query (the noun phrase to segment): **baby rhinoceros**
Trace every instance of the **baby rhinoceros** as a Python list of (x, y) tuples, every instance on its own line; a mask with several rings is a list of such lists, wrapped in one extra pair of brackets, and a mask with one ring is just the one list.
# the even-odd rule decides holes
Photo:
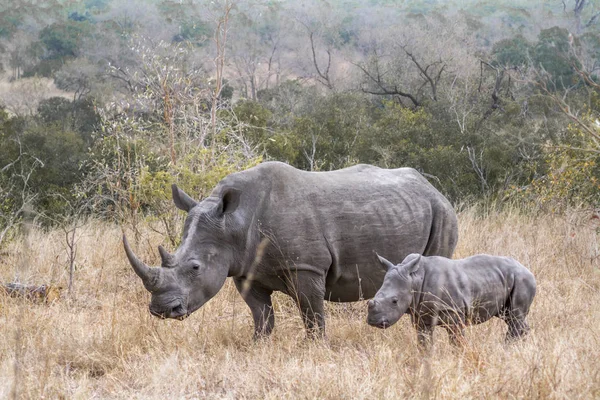
[(368, 302), (368, 323), (375, 327), (386, 328), (397, 322), (403, 314), (408, 313), (418, 333), (419, 345), (427, 347), (431, 342), (431, 336), (435, 325), (441, 325), (448, 331), (451, 342), (455, 344), (461, 343), (464, 325), (481, 323), (498, 316), (508, 324), (506, 340), (510, 341), (526, 334), (530, 330), (526, 318), (536, 292), (536, 282), (534, 276), (528, 269), (512, 258), (486, 255), (477, 255), (458, 260), (453, 260), (437, 256), (428, 257), (410, 253), (401, 264), (395, 265), (377, 254), (379, 261), (387, 271), (383, 284), (373, 299)]

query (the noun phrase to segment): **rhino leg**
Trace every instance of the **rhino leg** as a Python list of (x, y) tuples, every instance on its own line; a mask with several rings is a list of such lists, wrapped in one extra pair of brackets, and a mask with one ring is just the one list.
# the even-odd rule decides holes
[(431, 348), (433, 337), (433, 331), (435, 324), (428, 322), (429, 318), (417, 318), (414, 324), (417, 330), (417, 334), (418, 344), (419, 349), (423, 351), (427, 351)]
[(271, 295), (273, 291), (254, 285), (249, 284), (245, 279), (234, 279), (236, 287), (242, 297), (250, 309), (253, 317), (255, 327), (254, 336), (254, 340), (270, 335), (274, 327), (274, 314), (271, 299)]
[(451, 325), (445, 326), (446, 331), (447, 330), (450, 342), (454, 346), (464, 346), (465, 342), (464, 331), (463, 325), (457, 324), (455, 325)]
[(501, 318), (505, 321), (508, 326), (508, 331), (506, 335), (506, 342), (511, 342), (524, 336), (529, 332), (529, 326), (526, 319), (535, 293), (535, 282), (531, 276), (531, 279), (525, 279), (516, 286), (509, 297), (505, 309)]
[(509, 343), (526, 335), (529, 331), (529, 326), (525, 318), (522, 318), (514, 316), (511, 316), (504, 319), (508, 326), (508, 329), (505, 340), (508, 344)]
[(324, 314), (325, 277), (319, 275), (312, 271), (297, 271), (295, 279), (293, 279), (293, 287), (290, 288), (289, 293), (295, 300), (301, 312), (308, 336), (311, 338), (319, 338), (324, 336), (325, 325)]
[(450, 342), (453, 346), (462, 346), (465, 344), (464, 329), (465, 325), (464, 318), (463, 314), (454, 310), (442, 312), (439, 319), (442, 321), (442, 325), (448, 333), (449, 338)]

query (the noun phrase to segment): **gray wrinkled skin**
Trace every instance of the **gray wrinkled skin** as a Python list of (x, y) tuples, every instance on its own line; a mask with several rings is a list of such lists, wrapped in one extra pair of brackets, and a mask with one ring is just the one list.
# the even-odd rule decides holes
[(512, 258), (486, 255), (478, 255), (458, 260), (452, 260), (442, 257), (427, 257), (412, 253), (400, 264), (394, 265), (383, 257), (378, 256), (381, 263), (387, 271), (382, 286), (373, 299), (368, 302), (368, 314), (367, 321), (370, 325), (381, 328), (386, 328), (397, 322), (405, 313), (409, 314), (417, 330), (420, 345), (427, 347), (431, 342), (431, 336), (435, 326), (440, 325), (447, 329), (452, 344), (461, 343), (464, 325), (482, 323), (493, 317), (499, 317), (509, 325), (506, 340), (510, 341), (526, 334), (530, 330), (526, 318), (536, 292), (536, 282), (534, 276), (528, 269)]
[(323, 300), (346, 302), (373, 297), (383, 282), (384, 273), (380, 267), (372, 263), (373, 251), (384, 253), (400, 259), (413, 252), (451, 257), (457, 242), (457, 222), (455, 212), (447, 200), (415, 170), (408, 168), (388, 170), (366, 165), (359, 165), (332, 172), (305, 172), (279, 162), (267, 162), (245, 171), (229, 175), (218, 184), (209, 197), (199, 203), (173, 185), (173, 197), (177, 207), (188, 212), (180, 247), (171, 255), (161, 248), (162, 268), (149, 268), (135, 257), (125, 239), (125, 248), (130, 262), (152, 295), (150, 307), (152, 314), (168, 318), (184, 318), (199, 308), (219, 291), (227, 277), (232, 277), (239, 291), (251, 310), (255, 325), (255, 336), (268, 335), (275, 325), (270, 294), (277, 290), (295, 298), (309, 333), (323, 334), (324, 329)]

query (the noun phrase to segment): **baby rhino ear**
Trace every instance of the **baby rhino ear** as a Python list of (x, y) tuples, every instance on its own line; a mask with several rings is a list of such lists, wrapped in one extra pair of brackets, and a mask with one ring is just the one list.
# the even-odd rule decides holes
[[(419, 254), (412, 254), (408, 256), (407, 256), (405, 260), (405, 262), (402, 267), (406, 270), (405, 271), (410, 274), (415, 272), (419, 269), (420, 265), (421, 255)], [(411, 259), (407, 261), (406, 260), (410, 258)]]
[(376, 253), (374, 254), (376, 254), (381, 265), (382, 265), (386, 272), (395, 267), (395, 265), (383, 257)]

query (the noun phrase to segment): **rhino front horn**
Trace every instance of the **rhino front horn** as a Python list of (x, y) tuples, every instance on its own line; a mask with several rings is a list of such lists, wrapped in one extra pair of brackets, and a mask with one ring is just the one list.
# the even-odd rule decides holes
[(141, 278), (144, 285), (147, 290), (151, 292), (158, 290), (158, 284), (160, 280), (160, 274), (161, 272), (159, 268), (152, 268), (148, 267), (145, 263), (138, 259), (131, 249), (125, 235), (123, 235), (123, 242), (126, 254), (128, 259), (130, 263), (137, 275)]

